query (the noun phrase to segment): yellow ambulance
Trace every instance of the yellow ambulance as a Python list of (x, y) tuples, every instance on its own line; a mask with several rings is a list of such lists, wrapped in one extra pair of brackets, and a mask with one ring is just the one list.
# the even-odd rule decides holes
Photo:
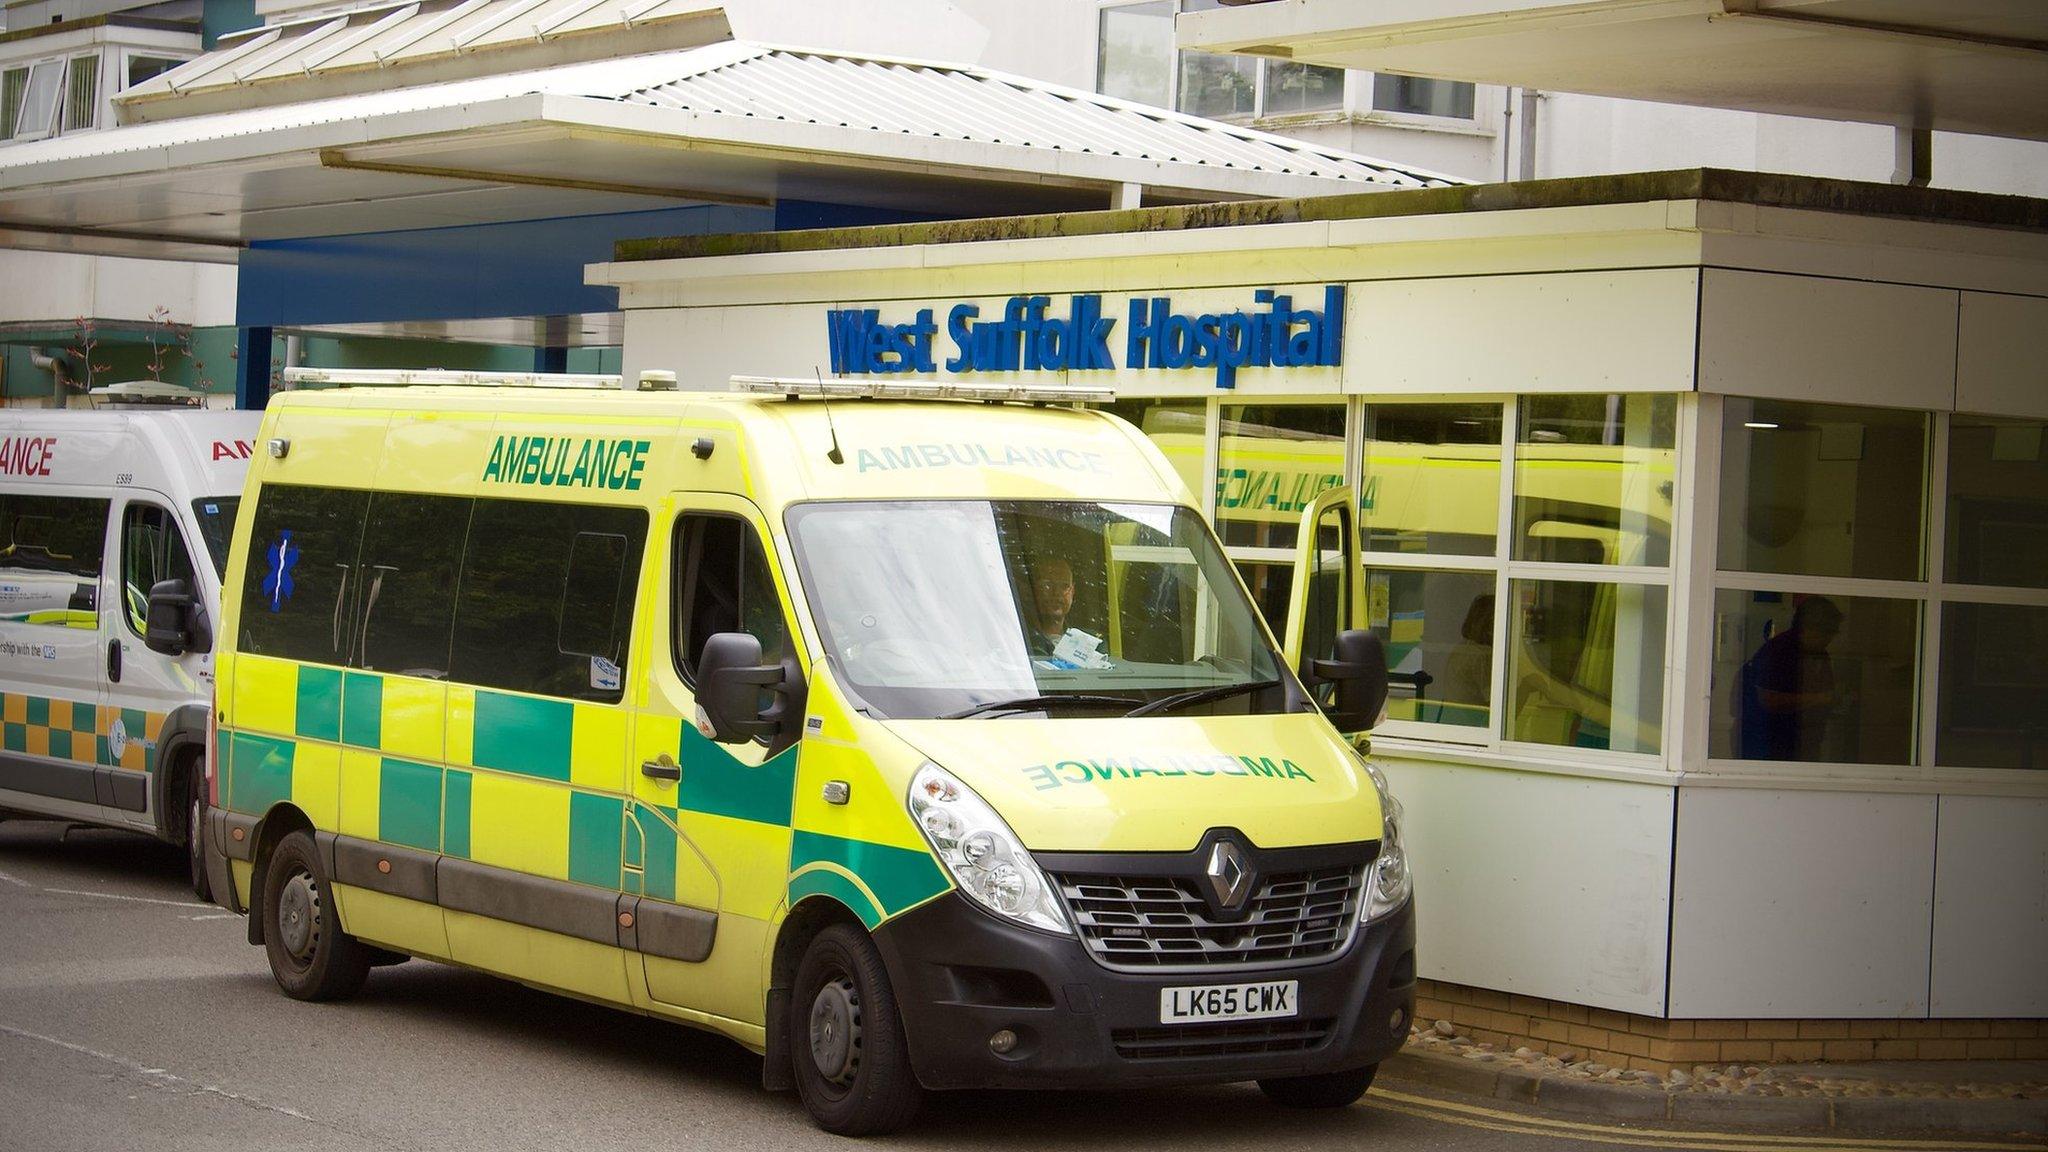
[[(1407, 1033), (1414, 1002), (1414, 931), (1397, 805), (1353, 741), (1385, 704), (1384, 654), (1363, 625), (1353, 500), (1338, 488), (1306, 510), (1290, 635), (1276, 645), (1183, 483), (1145, 436), (1111, 415), (1068, 405), (1107, 398), (1091, 391), (735, 380), (733, 393), (545, 387), (343, 388), (280, 394), (266, 413), (232, 543), (220, 625), (206, 854), (217, 900), (248, 918), (284, 992), (306, 1000), (353, 995), (376, 964), (428, 957), (721, 1033), (762, 1054), (765, 1085), (796, 1090), (819, 1125), (842, 1134), (880, 1133), (908, 1122), (925, 1091), (1255, 1081), (1279, 1104), (1327, 1108), (1354, 1102)], [(152, 627), (177, 634), (179, 603), (151, 603)]]

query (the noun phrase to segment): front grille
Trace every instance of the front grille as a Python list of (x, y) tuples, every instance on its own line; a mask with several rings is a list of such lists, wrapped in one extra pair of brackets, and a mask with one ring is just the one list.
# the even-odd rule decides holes
[(1055, 873), (1051, 878), (1061, 893), (1088, 948), (1103, 964), (1116, 968), (1153, 971), (1203, 967), (1280, 965), (1323, 959), (1341, 950), (1348, 940), (1359, 908), (1367, 867), (1352, 865), (1275, 874), (1262, 880), (1240, 916), (1227, 919), (1215, 916), (1191, 877)]
[(1111, 1038), (1117, 1055), (1131, 1061), (1242, 1054), (1300, 1052), (1318, 1048), (1327, 1040), (1333, 1020), (1327, 1018), (1312, 1020), (1288, 1020), (1114, 1029)]

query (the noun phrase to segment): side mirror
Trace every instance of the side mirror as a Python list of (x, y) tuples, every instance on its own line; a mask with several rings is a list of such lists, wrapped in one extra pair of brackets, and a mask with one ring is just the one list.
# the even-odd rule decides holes
[(1328, 711), (1328, 718), (1339, 731), (1347, 733), (1365, 731), (1376, 722), (1387, 702), (1389, 683), (1384, 646), (1378, 635), (1368, 630), (1348, 629), (1336, 634), (1333, 659), (1311, 661), (1311, 671), (1316, 681), (1334, 683), (1336, 691), (1334, 704)]
[[(759, 639), (747, 633), (727, 632), (708, 636), (698, 664), (697, 703), (713, 730), (707, 734), (720, 743), (739, 744), (766, 737), (777, 751), (792, 741), (794, 730), (802, 721), (804, 684), (792, 660), (765, 665)], [(773, 693), (774, 701), (763, 708), (760, 697), (764, 690)]]
[(153, 651), (172, 656), (181, 655), (189, 651), (205, 652), (210, 650), (212, 637), (204, 612), (187, 581), (174, 579), (161, 581), (152, 586), (148, 599), (144, 636), (144, 645)]

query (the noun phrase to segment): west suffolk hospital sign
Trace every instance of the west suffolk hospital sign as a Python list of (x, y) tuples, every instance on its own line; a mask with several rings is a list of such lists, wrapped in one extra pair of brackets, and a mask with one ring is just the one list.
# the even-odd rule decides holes
[(1345, 291), (1342, 285), (1324, 286), (1319, 308), (1298, 307), (1294, 295), (1274, 288), (1254, 290), (1250, 309), (1192, 314), (1174, 309), (1170, 296), (1131, 297), (1118, 334), (1119, 318), (1106, 313), (1099, 293), (1068, 296), (1064, 315), (1055, 315), (1049, 295), (1011, 296), (999, 316), (984, 316), (980, 304), (965, 302), (946, 308), (942, 333), (937, 307), (920, 308), (909, 322), (884, 323), (878, 308), (832, 309), (827, 314), (831, 371), (836, 375), (932, 373), (966, 374), (980, 372), (1112, 371), (1120, 368), (1115, 352), (1121, 347), (1125, 369), (1211, 370), (1217, 388), (1234, 388), (1239, 369), (1274, 367), (1328, 367), (1341, 365)]

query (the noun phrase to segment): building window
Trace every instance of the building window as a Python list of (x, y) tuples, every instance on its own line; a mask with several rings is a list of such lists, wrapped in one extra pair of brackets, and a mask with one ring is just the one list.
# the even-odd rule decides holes
[(30, 140), (47, 137), (56, 131), (58, 114), (63, 103), (66, 62), (61, 59), (53, 59), (8, 69), (0, 81), (0, 138)]
[(2048, 769), (2048, 603), (2022, 604), (1947, 603), (1942, 606), (1940, 675), (1935, 761), (1939, 765), (1972, 768)]
[(187, 59), (141, 54), (130, 54), (126, 60), (123, 88), (131, 88), (146, 82), (185, 63)]
[(1372, 79), (1372, 106), (1374, 110), (1414, 115), (1469, 120), (1474, 118), (1476, 87), (1471, 83), (1376, 73)]
[(1732, 398), (1724, 402), (1719, 565), (1723, 571), (1906, 581), (1921, 580), (1929, 418), (1921, 412)]
[(1945, 528), (1944, 571), (1947, 582), (2017, 588), (2048, 589), (2048, 450), (2048, 423), (1959, 416), (1950, 421)]
[(1152, 2), (1104, 8), (1100, 11), (1097, 90), (1103, 94), (1159, 107), (1171, 106), (1174, 68), (1173, 0), (1156, 0)]
[(1579, 580), (1514, 580), (1507, 739), (1513, 741), (1637, 753), (1658, 753), (1661, 748), (1664, 653), (1668, 611), (1668, 588), (1656, 583), (1627, 584)]
[(97, 55), (75, 57), (68, 61), (65, 99), (60, 130), (66, 133), (95, 127), (97, 123), (99, 59)]
[(1214, 493), (1214, 519), (1223, 544), (1276, 634), (1285, 632), (1302, 513), (1320, 494), (1345, 482), (1346, 406), (1342, 404), (1275, 405), (1225, 405), (1220, 408), (1217, 469)]
[(1112, 4), (1100, 10), (1096, 88), (1103, 94), (1208, 118), (1243, 119), (1324, 113), (1337, 114), (1353, 108), (1441, 118), (1473, 120), (1475, 86), (1469, 83), (1350, 72), (1342, 68), (1240, 55), (1175, 51), (1173, 21), (1174, 14), (1218, 8), (1220, 0), (1152, 0), (1142, 3)]

